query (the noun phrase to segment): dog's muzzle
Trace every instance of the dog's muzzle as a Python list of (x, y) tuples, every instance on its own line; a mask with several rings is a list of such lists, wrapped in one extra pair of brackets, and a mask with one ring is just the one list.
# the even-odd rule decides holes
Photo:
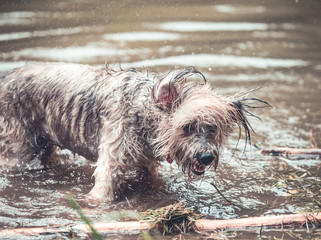
[(210, 153), (206, 152), (204, 153), (202, 153), (198, 155), (198, 159), (197, 160), (202, 164), (207, 166), (207, 165), (211, 164), (214, 159), (214, 157), (213, 153), (209, 152)]
[(216, 150), (212, 150), (214, 151), (210, 151), (200, 152), (198, 153), (196, 159), (192, 162), (191, 169), (192, 172), (197, 175), (201, 175), (204, 174), (205, 171), (208, 166), (213, 165), (215, 170), (216, 170), (218, 163), (218, 154)]

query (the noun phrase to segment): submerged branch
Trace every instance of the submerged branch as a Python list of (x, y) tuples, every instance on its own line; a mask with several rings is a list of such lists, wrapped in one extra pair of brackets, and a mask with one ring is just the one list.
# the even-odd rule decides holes
[[(202, 231), (213, 231), (231, 228), (263, 227), (276, 227), (283, 228), (289, 226), (303, 226), (308, 227), (308, 225), (316, 227), (321, 225), (321, 212), (314, 213), (274, 216), (252, 217), (246, 218), (223, 220), (213, 220), (199, 219), (195, 220), (195, 229)], [(0, 231), (0, 237), (13, 237), (18, 234), (31, 236), (49, 234), (55, 234), (59, 236), (64, 236), (73, 237), (79, 234), (91, 234), (91, 229), (85, 224), (79, 224), (77, 225), (62, 227), (53, 227), (49, 228), (45, 227), (27, 228), (8, 229)], [(119, 222), (97, 223), (92, 224), (93, 228), (100, 233), (105, 233), (119, 231), (137, 231), (148, 230), (156, 226), (152, 222), (136, 221), (126, 221), (124, 222)]]
[(321, 211), (316, 213), (302, 214), (293, 214), (289, 215), (273, 216), (253, 217), (236, 219), (222, 220), (209, 220), (203, 219), (197, 220), (196, 225), (200, 230), (211, 231), (220, 229), (233, 228), (259, 227), (281, 227), (283, 228), (289, 226), (306, 226), (306, 223), (310, 224), (314, 224), (314, 226), (321, 226)]
[(281, 148), (269, 148), (261, 149), (260, 152), (261, 154), (266, 155), (278, 156), (281, 155), (314, 155), (321, 156), (321, 149), (305, 149), (287, 148), (283, 148), (279, 147)]

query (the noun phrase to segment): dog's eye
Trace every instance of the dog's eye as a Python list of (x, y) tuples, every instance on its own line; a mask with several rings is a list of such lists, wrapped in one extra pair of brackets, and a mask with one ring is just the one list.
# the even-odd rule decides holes
[(217, 126), (213, 125), (214, 126), (210, 126), (209, 125), (208, 130), (210, 134), (214, 134), (216, 132), (217, 128)]
[(193, 133), (194, 132), (194, 128), (191, 124), (187, 124), (189, 125), (186, 125), (183, 127), (183, 131), (187, 134), (189, 135)]

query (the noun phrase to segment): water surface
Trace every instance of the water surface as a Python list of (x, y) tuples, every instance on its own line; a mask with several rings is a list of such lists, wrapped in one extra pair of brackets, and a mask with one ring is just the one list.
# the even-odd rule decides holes
[[(123, 209), (142, 211), (182, 201), (189, 207), (211, 219), (225, 219), (252, 216), (298, 213), (304, 211), (320, 211), (320, 206), (312, 200), (320, 199), (321, 172), (319, 159), (302, 158), (291, 160), (281, 157), (263, 156), (257, 153), (258, 148), (283, 146), (299, 148), (320, 147), (321, 143), (321, 56), (321, 2), (313, 0), (256, 1), (252, 0), (238, 1), (135, 1), (45, 1), (30, 1), (2, 0), (0, 4), (0, 71), (36, 62), (60, 61), (96, 65), (105, 65), (144, 68), (164, 74), (173, 69), (193, 65), (199, 69), (219, 94), (230, 95), (261, 86), (253, 95), (268, 101), (274, 108), (255, 111), (263, 121), (252, 119), (251, 123), (256, 132), (252, 140), (253, 147), (248, 146), (244, 154), (244, 142), (237, 143), (237, 136), (233, 137), (221, 156), (220, 164), (216, 172), (208, 172), (201, 180), (189, 181), (174, 164), (163, 163), (155, 184), (141, 184), (135, 177), (135, 173), (128, 177), (127, 186), (114, 204), (88, 205), (84, 196), (93, 186), (92, 168), (82, 160), (77, 160), (76, 164), (45, 170), (39, 168), (21, 173), (3, 171), (0, 176), (0, 228), (64, 225), (79, 222), (78, 218), (65, 199), (68, 194), (74, 195), (83, 207), (86, 214), (94, 220), (99, 220), (112, 211)], [(295, 185), (288, 185), (292, 178), (304, 180), (299, 189), (308, 189), (303, 198), (295, 198), (291, 193)], [(287, 232), (263, 230), (263, 236), (289, 236)], [(259, 236), (259, 229), (251, 232), (235, 232), (252, 238)], [(212, 187), (213, 182), (223, 195), (235, 204), (228, 202)], [(308, 237), (304, 230), (298, 233)], [(129, 236), (115, 236), (119, 238), (126, 238)]]

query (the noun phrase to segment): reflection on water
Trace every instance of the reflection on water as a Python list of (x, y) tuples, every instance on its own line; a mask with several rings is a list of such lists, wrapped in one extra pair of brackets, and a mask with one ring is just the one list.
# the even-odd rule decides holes
[(65, 48), (38, 48), (24, 49), (20, 51), (14, 52), (7, 54), (2, 54), (2, 56), (8, 58), (12, 56), (15, 58), (19, 58), (23, 57), (31, 59), (46, 59), (54, 61), (77, 62), (81, 62), (99, 57), (112, 56), (123, 56), (124, 58), (129, 55), (136, 55), (140, 53), (143, 54), (150, 50), (142, 48), (140, 49), (133, 49), (127, 50), (121, 49), (117, 49), (111, 45), (110, 47), (106, 44), (90, 44), (90, 45), (79, 47), (74, 46)]
[(5, 25), (15, 25), (20, 24), (27, 25), (32, 23), (33, 21), (32, 17), (33, 18), (36, 15), (35, 12), (27, 11), (20, 12), (16, 11), (17, 12), (10, 12), (0, 13), (0, 26)]
[[(274, 108), (255, 112), (263, 121), (252, 119), (251, 123), (256, 132), (253, 136), (253, 145), (260, 147), (286, 146), (304, 148), (309, 147), (313, 140), (320, 148), (321, 142), (320, 110), (321, 94), (320, 75), (321, 71), (320, 44), (321, 28), (320, 1), (307, 0), (303, 1), (272, 1), (258, 2), (253, 0), (245, 1), (220, 1), (219, 6), (210, 1), (170, 1), (166, 2), (142, 1), (138, 4), (130, 1), (31, 1), (5, 0), (0, 3), (0, 70), (6, 70), (34, 62), (51, 61), (75, 62), (96, 65), (110, 64), (125, 67), (147, 68), (163, 75), (176, 67), (196, 66), (219, 93), (230, 95), (264, 85), (262, 89), (255, 91), (253, 95), (268, 101)], [(187, 205), (208, 218), (228, 218), (297, 212), (303, 210), (320, 210), (320, 206), (293, 201), (287, 188), (276, 185), (280, 181), (270, 174), (272, 170), (281, 175), (283, 170), (289, 168), (306, 172), (308, 177), (320, 183), (320, 159), (287, 160), (256, 154), (257, 148), (248, 146), (244, 154), (244, 140), (237, 145), (237, 136), (234, 136), (222, 154), (217, 172), (208, 172), (200, 181), (191, 181), (173, 164), (163, 163), (160, 169), (158, 183), (162, 188), (142, 184), (132, 175), (128, 176), (127, 187), (115, 204), (103, 204), (97, 207), (87, 205), (84, 196), (91, 189), (93, 180), (87, 173), (88, 166), (76, 166), (45, 170), (37, 170), (21, 173), (4, 172), (0, 177), (0, 228), (75, 223), (76, 216), (65, 200), (65, 194), (73, 194), (83, 207), (86, 214), (94, 220), (99, 220), (105, 212), (122, 209), (133, 209), (142, 211), (150, 207), (161, 207), (174, 202), (185, 200)], [(224, 201), (212, 185), (213, 181), (217, 187), (234, 205)], [(313, 199), (320, 198), (320, 193), (314, 193)]]
[(253, 6), (237, 5), (239, 6), (233, 5), (217, 5), (213, 8), (218, 12), (232, 14), (239, 13), (239, 12), (243, 14), (256, 13), (262, 13), (266, 11), (266, 8), (263, 6)]
[(41, 37), (56, 36), (73, 34), (80, 33), (84, 31), (85, 30), (81, 27), (76, 27), (74, 28), (66, 28), (52, 29), (40, 31), (26, 32), (17, 32), (2, 34), (0, 34), (0, 41), (4, 41), (21, 39), (30, 38)]
[(177, 40), (181, 38), (180, 34), (169, 33), (161, 32), (123, 32), (125, 33), (107, 34), (104, 35), (104, 39), (108, 40), (119, 41), (156, 41), (173, 40)]
[(255, 57), (233, 56), (226, 55), (204, 54), (194, 54), (190, 55), (172, 56), (167, 58), (147, 60), (126, 64), (136, 67), (144, 67), (177, 65), (202, 67), (203, 68), (210, 67), (247, 68), (261, 68), (265, 69), (270, 68), (283, 68), (302, 67), (307, 65), (307, 62), (302, 60), (288, 59), (279, 59), (263, 58)]
[(173, 22), (163, 23), (159, 24), (159, 28), (163, 30), (166, 30), (182, 32), (189, 32), (210, 31), (241, 31), (268, 30), (269, 27), (268, 24), (260, 23), (253, 23), (245, 22), (241, 23), (237, 22), (198, 22), (184, 21), (186, 22)]

